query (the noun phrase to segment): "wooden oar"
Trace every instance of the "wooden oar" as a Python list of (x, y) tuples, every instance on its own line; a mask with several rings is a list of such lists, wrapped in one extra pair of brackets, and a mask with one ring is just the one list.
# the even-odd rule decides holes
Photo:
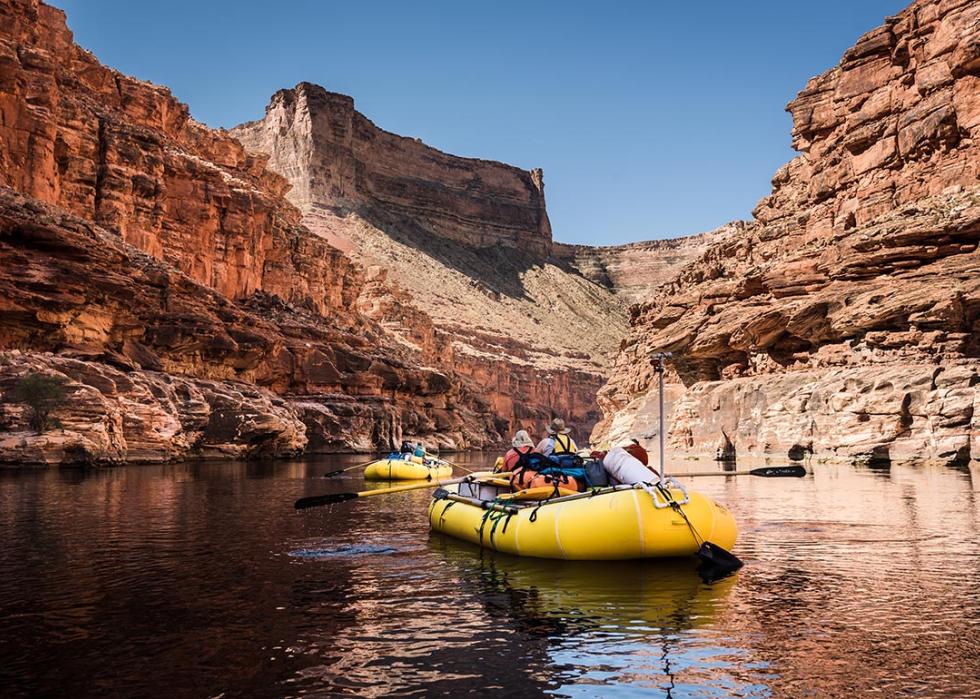
[(723, 471), (709, 471), (688, 473), (674, 472), (672, 477), (696, 477), (719, 476), (741, 476), (746, 475), (762, 477), (803, 477), (807, 475), (806, 467), (800, 466), (774, 466), (772, 467), (762, 467), (749, 470)]
[(379, 460), (380, 459), (373, 459), (370, 461), (362, 463), (325, 473), (322, 477), (326, 478), (341, 474), (346, 472), (360, 468), (363, 468)]
[(388, 488), (355, 492), (344, 492), (301, 498), (294, 503), (294, 508), (298, 510), (343, 502), (361, 497), (368, 497), (443, 486), (468, 482), (479, 482), (508, 474), (498, 474), (483, 472), (453, 479), (413, 484)]

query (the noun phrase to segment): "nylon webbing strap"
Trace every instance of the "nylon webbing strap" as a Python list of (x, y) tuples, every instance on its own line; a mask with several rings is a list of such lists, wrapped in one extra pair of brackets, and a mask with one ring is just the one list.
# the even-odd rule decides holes
[[(674, 499), (669, 490), (665, 488), (661, 483), (657, 483), (655, 487), (657, 488), (669, 504), (672, 510), (679, 514), (687, 525), (693, 536), (697, 545), (702, 546), (706, 540), (702, 538), (687, 516), (683, 511), (682, 507)], [(646, 484), (643, 488), (654, 498), (654, 495)]]

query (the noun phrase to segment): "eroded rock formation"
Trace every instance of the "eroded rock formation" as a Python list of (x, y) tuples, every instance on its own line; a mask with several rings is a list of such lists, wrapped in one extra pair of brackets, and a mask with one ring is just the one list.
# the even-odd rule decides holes
[(977, 395), (980, 318), (980, 64), (980, 5), (974, 2), (922, 0), (862, 37), (836, 67), (811, 81), (788, 108), (794, 118), (793, 143), (801, 154), (775, 174), (772, 193), (757, 206), (753, 225), (711, 247), (633, 313), (631, 331), (613, 378), (599, 396), (606, 416), (595, 432), (599, 439), (617, 439), (635, 431), (649, 436), (653, 402), (649, 353), (663, 350), (676, 352), (671, 448), (711, 454), (730, 443), (739, 454), (814, 454), (818, 457), (877, 460), (920, 459), (954, 462), (980, 457)]
[[(0, 333), (4, 346), (19, 352), (0, 361), (0, 388), (5, 396), (26, 371), (67, 378), (71, 396), (57, 416), (67, 433), (53, 438), (72, 447), (58, 452), (66, 459), (109, 463), (199, 456), (278, 455), (314, 450), (371, 449), (408, 435), (425, 435), (444, 446), (485, 443), (494, 430), (490, 404), (461, 378), (418, 363), (416, 354), (389, 346), (385, 332), (367, 321), (323, 316), (263, 292), (231, 300), (126, 243), (109, 230), (0, 188)], [(3, 426), (15, 435), (3, 442), (4, 460), (17, 461), (45, 453), (37, 444), (53, 444), (51, 434), (36, 438), (26, 428), (22, 407), (9, 402), (0, 405)], [(154, 457), (140, 443), (161, 445)]]

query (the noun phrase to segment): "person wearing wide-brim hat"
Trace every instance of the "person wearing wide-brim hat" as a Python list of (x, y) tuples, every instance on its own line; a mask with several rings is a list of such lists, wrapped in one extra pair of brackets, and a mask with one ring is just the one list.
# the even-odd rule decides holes
[(567, 428), (563, 419), (559, 418), (554, 418), (546, 428), (547, 432), (547, 436), (538, 443), (535, 450), (547, 456), (567, 454), (575, 454), (577, 451), (577, 447), (574, 441), (569, 435), (571, 430)]
[(502, 466), (499, 470), (510, 472), (515, 468), (521, 456), (530, 453), (534, 448), (534, 443), (528, 432), (522, 429), (516, 432), (512, 441), (512, 448), (507, 451), (504, 456)]

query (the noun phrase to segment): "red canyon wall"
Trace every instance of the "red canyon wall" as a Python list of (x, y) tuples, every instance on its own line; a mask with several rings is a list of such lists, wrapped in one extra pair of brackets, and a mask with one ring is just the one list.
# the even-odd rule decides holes
[[(168, 91), (109, 70), (73, 43), (62, 12), (33, 0), (1, 0), (0, 5), (0, 305), (0, 461), (116, 461), (177, 458), (190, 455), (292, 454), (304, 449), (371, 449), (412, 434), (447, 446), (478, 445), (498, 439), (491, 405), (465, 376), (429, 365), (424, 356), (391, 340), (382, 327), (355, 310), (363, 285), (363, 271), (340, 251), (300, 224), (300, 213), (282, 198), (288, 184), (232, 137), (195, 123)], [(11, 400), (11, 386), (30, 371), (60, 375), (71, 397), (58, 416), (65, 429), (37, 437), (24, 429), (24, 406)]]
[(349, 307), (356, 292), (356, 271), (338, 251), (298, 229), (299, 213), (281, 198), (288, 184), (265, 168), (264, 159), (249, 155), (237, 140), (196, 123), (167, 90), (103, 67), (92, 55), (74, 44), (62, 12), (43, 4), (11, 0), (2, 4), (3, 33), (0, 48), (0, 183), (116, 231), (123, 240), (180, 269), (194, 279), (232, 298), (263, 290), (323, 312)]
[(599, 396), (606, 416), (595, 434), (604, 440), (634, 434), (653, 438), (655, 414), (648, 355), (661, 350), (676, 352), (672, 444), (675, 450), (713, 453), (718, 446), (749, 454), (813, 453), (822, 458), (959, 462), (980, 456), (980, 367), (980, 253), (980, 4), (965, 1), (921, 0), (861, 38), (836, 67), (810, 81), (788, 108), (794, 118), (793, 143), (802, 154), (776, 172), (772, 193), (755, 208), (756, 221), (744, 231), (712, 246), (633, 314), (631, 331), (613, 378)]

